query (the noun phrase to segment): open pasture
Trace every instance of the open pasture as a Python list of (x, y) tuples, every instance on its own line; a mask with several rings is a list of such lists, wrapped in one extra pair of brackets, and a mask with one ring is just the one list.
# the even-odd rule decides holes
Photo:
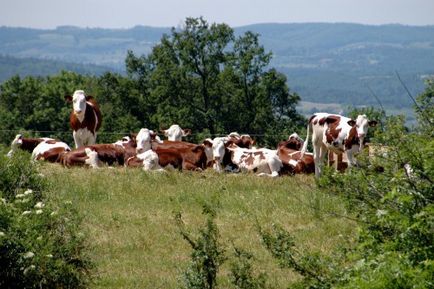
[(355, 235), (353, 223), (342, 216), (347, 214), (340, 199), (317, 191), (313, 176), (300, 175), (275, 178), (261, 178), (251, 174), (218, 174), (213, 171), (197, 172), (185, 172), (171, 171), (163, 173), (145, 172), (141, 169), (115, 168), (104, 168), (95, 170), (80, 168), (65, 169), (57, 164), (44, 163), (41, 167), (42, 173), (51, 181), (50, 198), (57, 202), (71, 201), (83, 218), (83, 231), (87, 234), (90, 251), (94, 264), (92, 288), (179, 288), (182, 281), (182, 273), (187, 267), (190, 257), (191, 248), (181, 236), (175, 222), (175, 213), (180, 212), (188, 230), (195, 236), (204, 223), (206, 218), (202, 213), (203, 204), (213, 204), (217, 209), (216, 223), (220, 233), (220, 242), (224, 248), (228, 259), (219, 270), (218, 288), (234, 288), (230, 283), (230, 263), (233, 258), (234, 246), (244, 249), (254, 254), (255, 273), (267, 273), (268, 284), (273, 288), (287, 288), (288, 284), (300, 277), (296, 273), (280, 268), (277, 263), (264, 248), (257, 230), (256, 223), (266, 229), (277, 223), (293, 234), (299, 248), (328, 253), (344, 242), (351, 241)]

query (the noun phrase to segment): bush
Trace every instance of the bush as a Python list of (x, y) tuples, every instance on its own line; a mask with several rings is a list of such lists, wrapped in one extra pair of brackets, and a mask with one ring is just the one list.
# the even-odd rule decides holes
[(88, 281), (88, 275), (91, 264), (86, 254), (85, 237), (79, 230), (80, 220), (71, 203), (66, 203), (60, 206), (55, 206), (45, 199), (43, 193), (48, 188), (48, 184), (44, 177), (38, 174), (36, 164), (30, 163), (28, 153), (16, 153), (12, 158), (0, 157), (0, 288), (85, 288)]

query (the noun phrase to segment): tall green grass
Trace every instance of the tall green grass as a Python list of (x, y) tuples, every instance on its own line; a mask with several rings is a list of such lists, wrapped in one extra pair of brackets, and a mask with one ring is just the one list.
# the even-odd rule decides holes
[[(343, 217), (347, 214), (339, 198), (320, 193), (316, 190), (313, 177), (301, 175), (276, 178), (260, 178), (251, 174), (217, 174), (211, 171), (201, 173), (185, 172), (149, 173), (139, 169), (109, 168), (94, 170), (80, 168), (64, 169), (57, 165), (47, 164), (42, 167), (43, 173), (52, 181), (51, 198), (59, 202), (71, 201), (83, 216), (85, 229), (88, 233), (95, 267), (92, 288), (179, 288), (180, 277), (189, 262), (190, 246), (182, 239), (174, 218), (176, 213), (180, 212), (188, 230), (193, 234), (205, 223), (205, 217), (201, 212), (204, 204), (213, 204), (218, 208), (216, 221), (228, 258), (232, 258), (234, 245), (254, 254), (254, 268), (257, 273), (263, 272), (268, 275), (268, 284), (275, 288), (285, 288), (299, 277), (296, 273), (279, 268), (277, 263), (264, 248), (257, 231), (256, 223), (265, 228), (278, 224), (294, 234), (301, 248), (327, 253), (354, 236), (354, 224)], [(232, 288), (229, 282), (230, 262), (226, 262), (219, 273), (219, 288)]]

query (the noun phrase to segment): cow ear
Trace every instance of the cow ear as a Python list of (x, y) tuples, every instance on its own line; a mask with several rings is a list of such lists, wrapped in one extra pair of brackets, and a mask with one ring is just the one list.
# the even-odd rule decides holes
[(203, 141), (203, 145), (207, 146), (208, 147), (212, 147), (213, 143), (212, 140), (206, 139)]
[(336, 116), (328, 116), (325, 120), (326, 123), (329, 124), (334, 123), (340, 120), (340, 118)]
[(93, 99), (93, 96), (87, 95), (85, 97), (87, 102), (88, 101)]
[(351, 121), (350, 119), (347, 123), (349, 124), (347, 125), (354, 126), (356, 125), (356, 122), (355, 121), (351, 119)]
[(72, 96), (70, 95), (65, 95), (64, 98), (68, 103), (72, 102)]
[(378, 122), (374, 120), (370, 121), (369, 120), (368, 125), (371, 127), (375, 127), (376, 126)]
[(183, 136), (187, 136), (191, 134), (191, 129), (183, 129)]

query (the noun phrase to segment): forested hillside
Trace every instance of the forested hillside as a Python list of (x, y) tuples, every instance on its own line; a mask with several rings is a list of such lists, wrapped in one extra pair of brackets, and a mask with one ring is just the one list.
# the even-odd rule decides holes
[(52, 60), (44, 60), (36, 58), (19, 58), (8, 56), (4, 56), (0, 55), (0, 82), (8, 79), (18, 74), (23, 77), (28, 76), (44, 76), (56, 74), (63, 70), (73, 71), (82, 74), (87, 74), (100, 75), (109, 70), (114, 70), (111, 68), (95, 65), (89, 65), (74, 63)]
[[(423, 91), (425, 78), (434, 73), (434, 26), (418, 26), (389, 25), (373, 26), (341, 23), (331, 24), (310, 24), (260, 24), (235, 28), (235, 34), (240, 35), (249, 30), (260, 35), (259, 39), (266, 49), (274, 52), (270, 65), (285, 74), (288, 79), (288, 85), (298, 93), (303, 101), (319, 103), (337, 103), (336, 108), (342, 109), (349, 105), (379, 105), (369, 89), (368, 85), (388, 110), (410, 109), (412, 103), (395, 73), (398, 73), (411, 92), (415, 95)], [(91, 63), (109, 67), (114, 70), (125, 71), (125, 58), (128, 50), (132, 50), (135, 55), (148, 54), (165, 33), (170, 33), (170, 29), (139, 26), (129, 29), (117, 29), (83, 28), (65, 26), (52, 30), (0, 27), (0, 54), (18, 57), (28, 57), (48, 59), (78, 63)], [(22, 74), (21, 70), (0, 65), (0, 75), (4, 75), (5, 71)], [(44, 74), (43, 63), (40, 68), (32, 67), (28, 74)], [(305, 109), (315, 110), (321, 107), (305, 107)], [(81, 72), (76, 69), (65, 66), (65, 69)]]

